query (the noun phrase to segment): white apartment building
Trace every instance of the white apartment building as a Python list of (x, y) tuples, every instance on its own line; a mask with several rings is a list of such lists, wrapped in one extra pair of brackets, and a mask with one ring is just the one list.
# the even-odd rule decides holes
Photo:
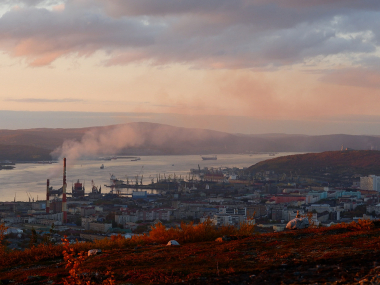
[(380, 191), (380, 176), (370, 175), (366, 177), (360, 177), (360, 188), (363, 190), (371, 190)]
[(333, 210), (335, 209), (328, 204), (312, 204), (309, 208), (308, 206), (308, 211), (311, 212), (314, 210), (318, 213), (321, 213), (326, 211), (329, 212), (335, 211)]
[(232, 224), (232, 217), (230, 215), (224, 214), (216, 214), (218, 215), (214, 215), (212, 219), (211, 217), (211, 221), (212, 221), (214, 225), (221, 226), (227, 226)]

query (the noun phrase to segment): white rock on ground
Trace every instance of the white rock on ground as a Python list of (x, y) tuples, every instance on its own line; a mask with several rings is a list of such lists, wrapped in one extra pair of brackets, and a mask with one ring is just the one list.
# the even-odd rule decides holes
[(180, 245), (177, 241), (173, 240), (170, 240), (167, 245), (168, 246), (179, 246)]
[(88, 251), (88, 256), (97, 255), (97, 254), (102, 252), (101, 251), (100, 249), (92, 249)]
[(307, 228), (309, 227), (309, 223), (308, 218), (296, 218), (288, 222), (288, 224), (286, 226), (287, 229), (302, 229)]

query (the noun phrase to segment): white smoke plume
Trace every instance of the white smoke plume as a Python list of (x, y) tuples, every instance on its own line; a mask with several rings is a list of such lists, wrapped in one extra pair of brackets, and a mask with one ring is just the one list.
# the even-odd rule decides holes
[[(96, 128), (91, 130), (84, 134), (84, 135), (80, 141), (71, 140), (67, 140), (58, 148), (52, 152), (52, 157), (57, 157), (59, 161), (62, 161), (65, 156), (67, 160), (67, 167), (74, 165), (78, 159), (89, 158), (95, 158), (100, 156), (117, 154), (121, 149), (129, 147), (135, 147), (144, 143), (144, 136), (139, 135), (138, 133), (132, 125), (119, 125), (105, 128)], [(60, 173), (61, 165), (59, 164), (56, 168), (52, 170), (51, 175), (53, 177)]]
[[(67, 167), (74, 165), (78, 159), (98, 158), (101, 156), (107, 156), (120, 154), (120, 152), (129, 148), (135, 148), (148, 149), (151, 151), (157, 151), (157, 153), (184, 153), (199, 154), (199, 149), (215, 149), (221, 139), (222, 140), (229, 134), (201, 129), (191, 129), (151, 123), (143, 123), (139, 122), (113, 126), (94, 128), (84, 134), (80, 141), (72, 140), (67, 140), (58, 148), (51, 153), (53, 157), (58, 158), (60, 162), (65, 156), (67, 159)], [(51, 177), (60, 173), (61, 165), (52, 171)]]

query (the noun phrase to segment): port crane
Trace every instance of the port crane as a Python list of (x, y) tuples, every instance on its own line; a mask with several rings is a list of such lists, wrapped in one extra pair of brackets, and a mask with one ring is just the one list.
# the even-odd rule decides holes
[(141, 175), (140, 181), (140, 185), (142, 185), (143, 178), (143, 174), (142, 176), (144, 166), (142, 166), (139, 172), (135, 178), (136, 180), (136, 185), (138, 185), (139, 176)]
[(30, 201), (34, 202), (34, 199), (29, 192), (26, 191), (26, 193), (29, 199), (29, 202), (32, 202)]

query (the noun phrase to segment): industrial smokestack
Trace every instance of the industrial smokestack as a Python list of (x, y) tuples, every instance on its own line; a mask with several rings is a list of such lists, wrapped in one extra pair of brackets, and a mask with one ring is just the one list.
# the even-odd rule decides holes
[(46, 196), (46, 214), (49, 214), (50, 208), (50, 203), (49, 198), (50, 200), (49, 189), (49, 179), (47, 179), (47, 183)]
[(66, 186), (67, 188), (66, 179), (66, 158), (64, 158), (63, 176), (63, 186), (62, 203), (63, 221), (63, 223), (67, 223), (67, 206), (66, 201), (67, 203), (66, 196)]

